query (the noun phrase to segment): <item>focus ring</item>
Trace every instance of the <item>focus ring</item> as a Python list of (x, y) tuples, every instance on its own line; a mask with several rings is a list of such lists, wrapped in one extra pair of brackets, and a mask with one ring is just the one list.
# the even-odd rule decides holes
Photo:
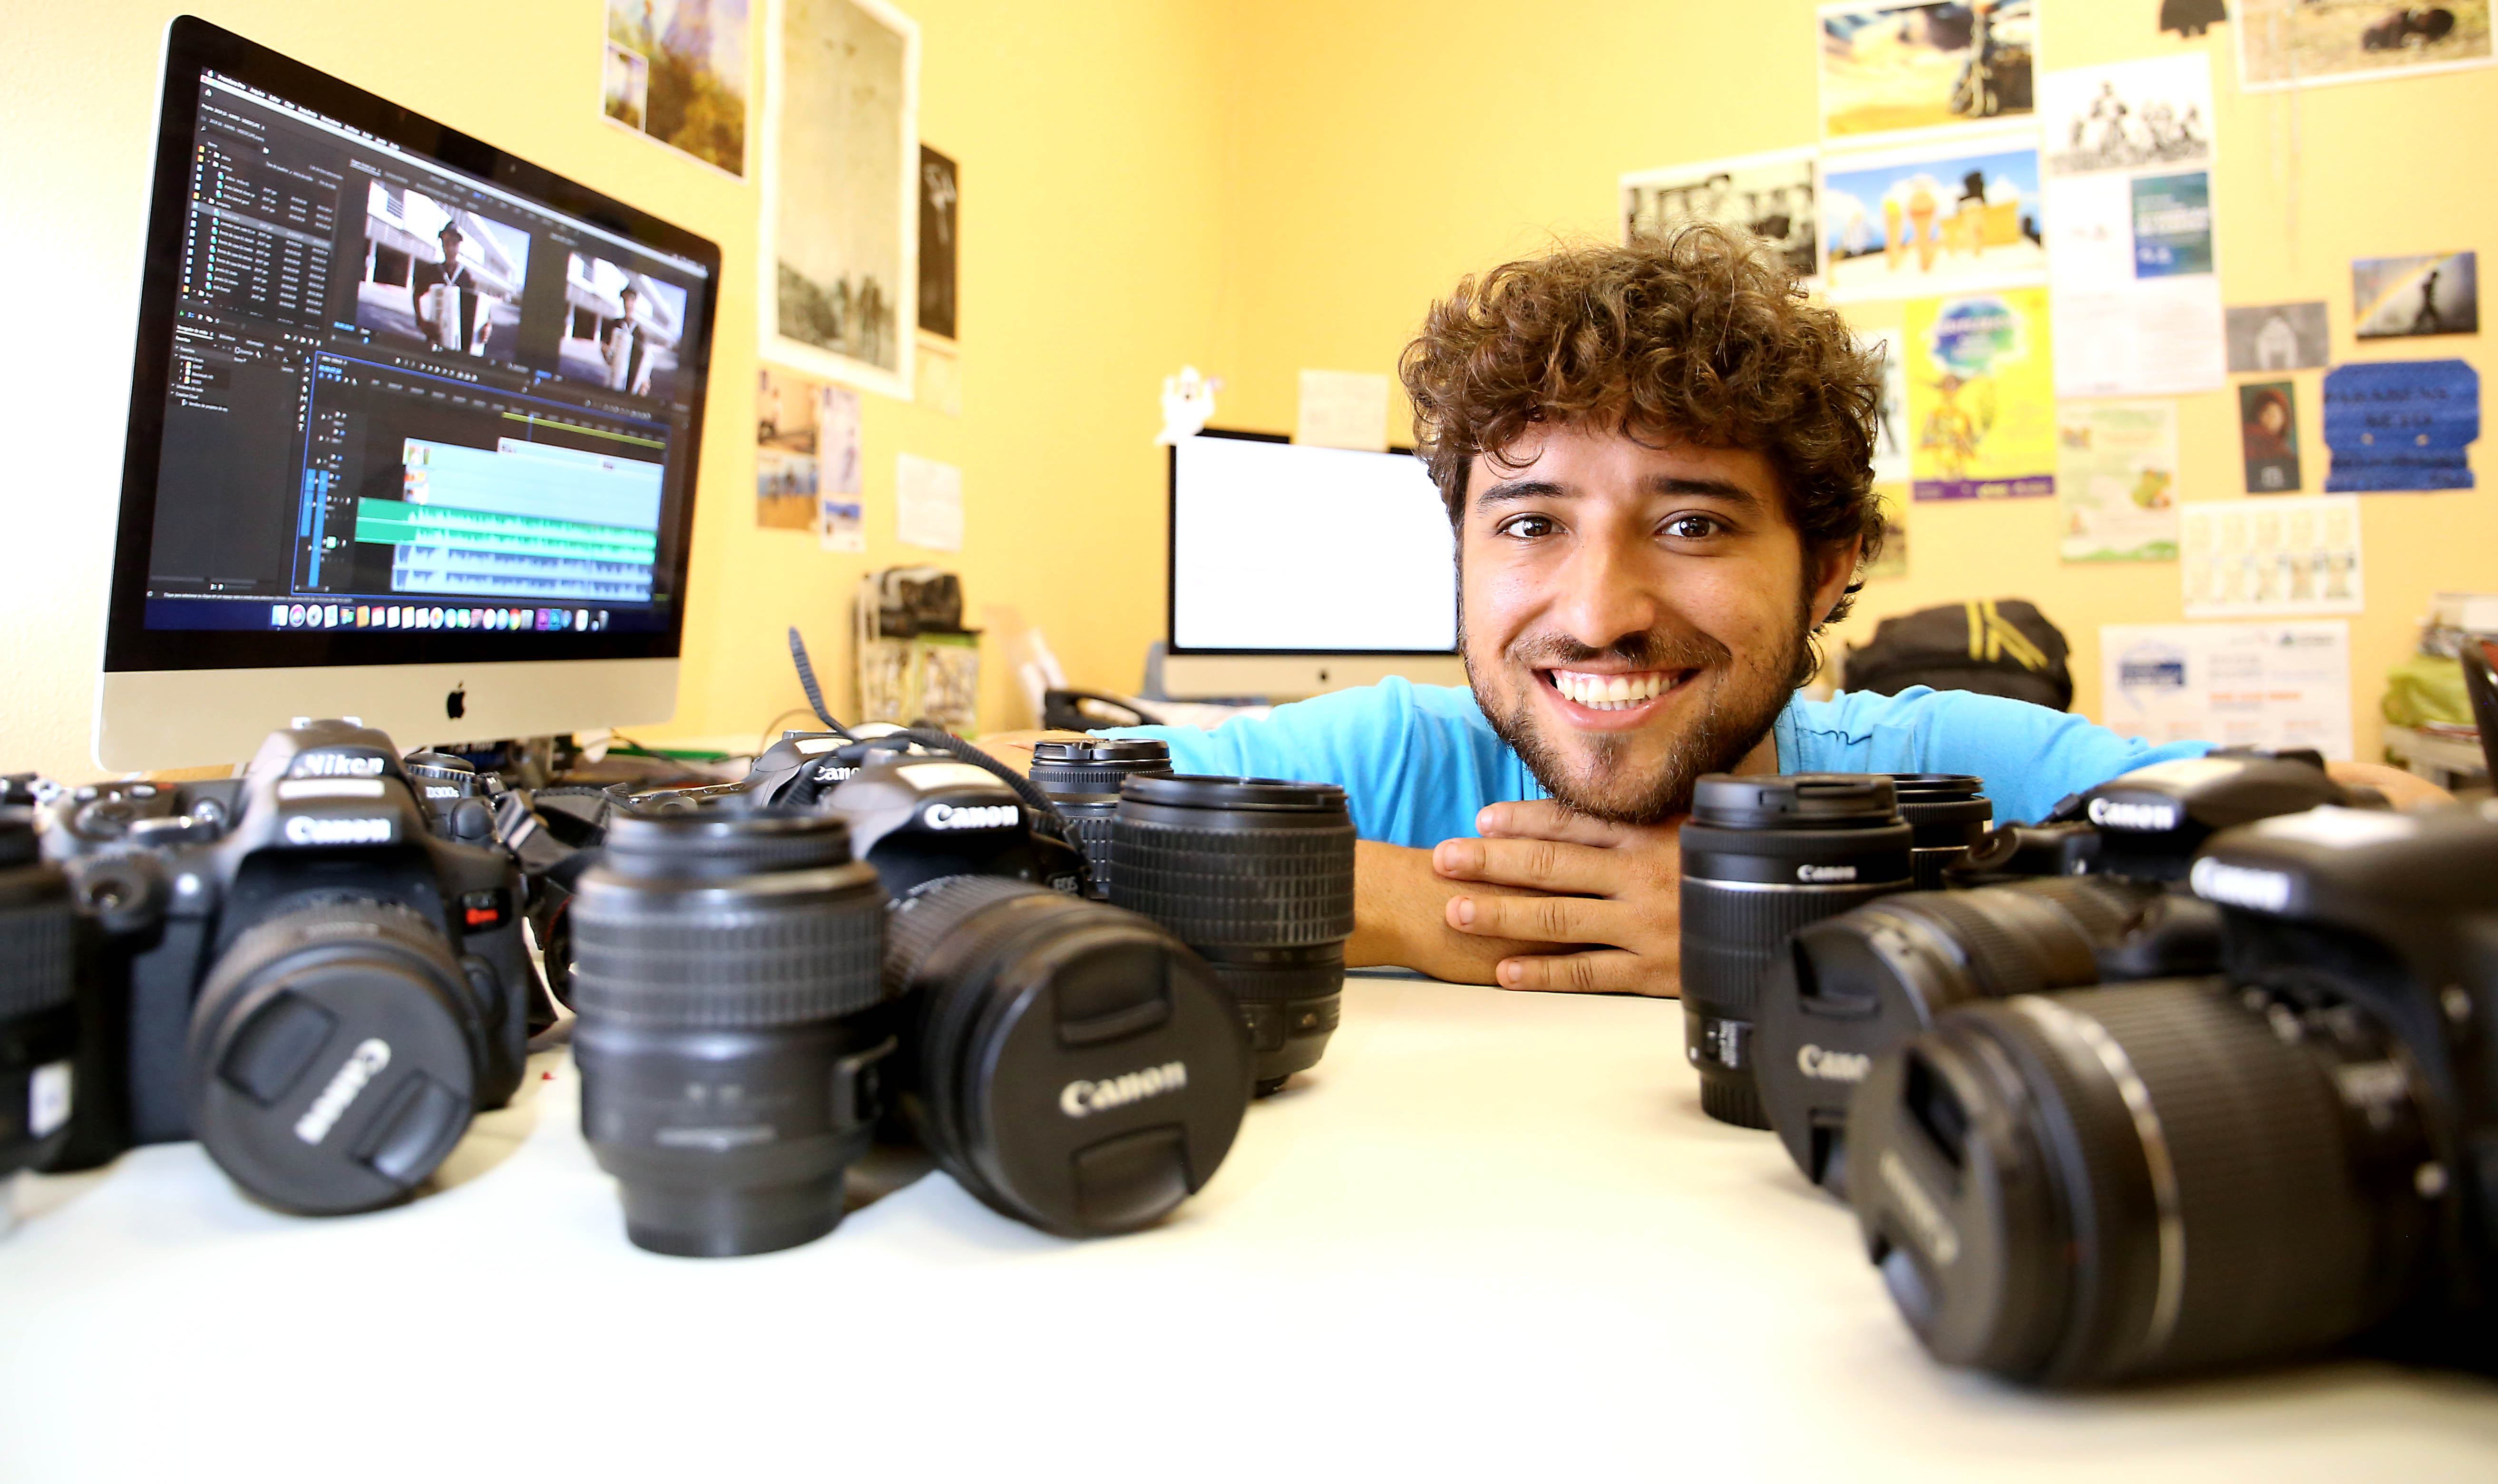
[[(979, 876), (944, 877), (895, 902), (888, 916), (889, 948), (885, 955), (887, 995), (895, 997), (912, 989), (920, 979), (923, 966), (942, 949), (956, 946), (963, 923), (985, 907), (1001, 901), (1029, 896), (1072, 899), (1041, 886), (1010, 878)], [(1018, 916), (1004, 924), (1007, 932), (1019, 930), (1022, 920)], [(985, 941), (970, 946), (982, 954), (993, 946)], [(992, 922), (988, 935), (998, 936), (1000, 924)]]
[(1123, 815), (1115, 823), (1113, 849), (1113, 900), (1163, 924), (1187, 944), (1208, 946), (1305, 947), (1342, 940), (1353, 932), (1354, 830), (1349, 822), (1341, 826), (1275, 830), (1193, 828), (1140, 821)]
[(2081, 877), (2048, 877), (2010, 885), (2009, 889), (2051, 903), (2074, 920), (2093, 943), (2114, 944), (2140, 911), (2145, 900), (2158, 893), (2156, 887), (2126, 887), (2102, 878)]
[(572, 905), (575, 1007), (624, 1024), (723, 1029), (784, 1025), (852, 1014), (887, 999), (882, 973), (884, 917), (881, 892), (853, 891), (829, 902), (819, 897), (764, 910), (752, 907), (698, 910), (655, 905), (643, 894), (610, 902), (599, 872), (592, 872)]

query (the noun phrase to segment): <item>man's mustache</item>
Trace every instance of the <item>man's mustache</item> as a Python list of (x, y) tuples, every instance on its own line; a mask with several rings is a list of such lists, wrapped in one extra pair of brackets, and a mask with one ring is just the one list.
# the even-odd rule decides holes
[(1717, 640), (1649, 630), (1622, 636), (1604, 646), (1590, 646), (1564, 634), (1526, 634), (1514, 640), (1504, 648), (1504, 658), (1512, 662), (1536, 669), (1580, 665), (1602, 660), (1617, 661), (1640, 670), (1701, 669), (1731, 661), (1731, 651)]

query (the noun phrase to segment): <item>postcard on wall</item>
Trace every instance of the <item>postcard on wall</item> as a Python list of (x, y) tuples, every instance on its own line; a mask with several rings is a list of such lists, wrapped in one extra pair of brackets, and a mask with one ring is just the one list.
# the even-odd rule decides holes
[(606, 0), (603, 111), (606, 117), (734, 176), (745, 175), (749, 65), (749, 0)]
[(2389, 78), (2488, 65), (2491, 61), (2490, 0), (2451, 0), (2433, 6), (2297, 0), (2240, 0), (2233, 17), (2242, 88), (2249, 91)]
[(849, 555), (862, 554), (867, 550), (862, 502), (855, 499), (840, 499), (828, 493), (820, 497), (817, 524), (820, 549), (828, 553)]
[(2297, 622), (2182, 625), (2103, 625), (2100, 629), (2102, 724), (2123, 735), (2136, 736), (2156, 744), (2196, 739), (2224, 746), (2315, 749), (2330, 760), (2351, 760), (2353, 754), (2349, 625), (2344, 619)]
[(2480, 434), (2480, 380), (2476, 369), (2462, 359), (2354, 363), (2332, 369), (2323, 379), (2322, 437), (2332, 456), (2324, 488), (2329, 492), (2434, 491), (2476, 487), (2467, 450)]
[(915, 117), (920, 35), (915, 23), (883, 0), (770, 0), (758, 235), (760, 282), (772, 287), (758, 296), (763, 353), (817, 375), (906, 401), (913, 397), (920, 161)]
[(1641, 237), (1662, 237), (1683, 221), (1709, 221), (1746, 230), (1779, 250), (1791, 271), (1807, 281), (1818, 275), (1815, 151), (1809, 146), (1623, 175), (1620, 182), (1625, 242)]
[(2297, 492), (2302, 485), (2295, 408), (2296, 404), (2294, 382), (2240, 383), (2238, 390), (2246, 491), (2251, 494), (2280, 494)]
[(765, 529), (803, 531), (813, 526), (821, 480), (817, 456), (819, 385), (765, 366), (760, 369), (756, 411), (756, 526)]
[(2194, 501), (2181, 511), (2181, 565), (2185, 614), (2189, 617), (2252, 617), (2278, 614), (2360, 612), (2365, 605), (2358, 500), (2346, 495)]
[(2227, 371), (2232, 373), (2293, 371), (2323, 367), (2330, 353), (2326, 305), (2322, 301), (2276, 305), (2228, 306), (2226, 310)]
[(2051, 346), (2045, 290), (2033, 288), (1910, 302), (1905, 306), (1902, 341), (1906, 384), (1913, 497), (1920, 500), (2042, 497), (2055, 494), (2057, 450)]
[(921, 145), (918, 185), (918, 331), (951, 340), (957, 339), (957, 233), (959, 225), (960, 187), (959, 169), (954, 160)]
[(2047, 171), (2055, 176), (2208, 165), (2213, 155), (2213, 97), (2208, 58), (2193, 53), (2156, 59), (2043, 73), (2039, 79), (2038, 104)]
[(1906, 365), (1901, 340), (1902, 326), (1901, 307), (1897, 302), (1871, 302), (1852, 306), (1846, 317), (1856, 330), (1859, 345), (1869, 354), (1882, 358), (1882, 386), (1872, 464), (1876, 483), (1905, 485), (1910, 478)]
[(962, 471), (959, 467), (905, 453), (897, 455), (896, 502), (898, 539), (903, 543), (942, 551), (961, 551), (964, 537)]
[(2173, 402), (2074, 402), (2059, 403), (2056, 488), (2062, 521), (2061, 556), (2066, 562), (2103, 563), (2169, 561), (2177, 559), (2178, 521), (2177, 504), (2178, 467), (2176, 410)]
[(2354, 334), (2359, 339), (2478, 334), (2477, 252), (2463, 252), (2354, 260), (2353, 269)]
[(2034, 0), (1996, 0), (1991, 6), (1914, 0), (1854, 0), (1819, 8), (1819, 106), (1823, 139), (1840, 142), (2032, 113), (2035, 27)]
[(1906, 482), (1886, 482), (1877, 480), (1874, 492), (1883, 523), (1883, 534), (1880, 547), (1874, 560), (1864, 565), (1861, 575), (1868, 580), (1907, 576), (1909, 536), (1906, 520), (1910, 498)]
[(2034, 130), (1960, 138), (1950, 143), (1823, 159), (1820, 206), (1824, 279), (1833, 302), (1869, 298), (1904, 298), (2041, 282), (2047, 273), (2038, 159)]

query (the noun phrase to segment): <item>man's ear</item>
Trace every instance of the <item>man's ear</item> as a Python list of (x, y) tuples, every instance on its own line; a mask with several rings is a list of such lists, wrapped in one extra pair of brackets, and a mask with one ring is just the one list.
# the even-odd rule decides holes
[(1862, 554), (1863, 540), (1862, 535), (1852, 535), (1843, 541), (1822, 548), (1817, 557), (1818, 568), (1815, 573), (1810, 607), (1812, 627), (1818, 628), (1841, 598), (1855, 573)]

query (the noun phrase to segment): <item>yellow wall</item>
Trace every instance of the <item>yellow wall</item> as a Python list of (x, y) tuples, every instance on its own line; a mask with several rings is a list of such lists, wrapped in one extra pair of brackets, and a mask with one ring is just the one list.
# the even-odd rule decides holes
[[(1220, 422), (1287, 431), (1300, 367), (1387, 371), (1428, 301), (1463, 274), (1568, 235), (1611, 236), (1619, 173), (1812, 140), (1814, 30), (1809, 0), (905, 0), (923, 27), (921, 135), (964, 172), (962, 415), (867, 398), (868, 555), (829, 557), (807, 534), (757, 531), (751, 517), (754, 192), (598, 118), (600, 0), (436, 0), (423, 30), (461, 45), (411, 45), (406, 7), (297, 0), (197, 0), (197, 13), (720, 241), (726, 264), (706, 436), (680, 715), (652, 738), (752, 732), (797, 700), (781, 630), (803, 624), (827, 676), (848, 673), (848, 599), (861, 570), (923, 557), (892, 542), (893, 455), (908, 450), (965, 468), (968, 542), (958, 561), (977, 610), (1000, 628), (1040, 624), (1079, 684), (1127, 688), (1162, 621), (1163, 460), (1150, 443), (1159, 377), (1188, 360), (1226, 377)], [(0, 470), (0, 590), (16, 658), (0, 667), (0, 764), (81, 776), (117, 481), (159, 41), (172, 3), (10, 5), (0, 83), (0, 281), (12, 286), (0, 404), (11, 437)], [(2474, 151), (2498, 136), (2498, 70), (2241, 97), (2226, 26), (2192, 45), (2157, 33), (2155, 0), (2041, 0), (2043, 64), (2062, 67), (2210, 47), (2220, 101), (2220, 254), (2231, 303), (2322, 298), (2333, 306), (2337, 357), (2481, 354), (2478, 339), (2351, 345), (2350, 257), (2498, 245), (2498, 218)], [(2053, 501), (1915, 507), (1910, 575), (1871, 588), (1854, 634), (1883, 614), (1976, 595), (2034, 597), (2072, 636), (2083, 710), (2097, 705), (2098, 625), (2179, 617), (2176, 566), (2066, 567), (2056, 560)], [(2378, 683), (2433, 590), (2498, 587), (2498, 496), (2487, 492), (2366, 498), (2369, 612), (2354, 621), (2354, 696), (2362, 757), (2373, 751)], [(2183, 400), (2185, 498), (2241, 498), (2230, 393)], [(1026, 720), (993, 643), (982, 696), (988, 726)], [(2311, 490), (2321, 478), (2319, 372), (2298, 376)]]

